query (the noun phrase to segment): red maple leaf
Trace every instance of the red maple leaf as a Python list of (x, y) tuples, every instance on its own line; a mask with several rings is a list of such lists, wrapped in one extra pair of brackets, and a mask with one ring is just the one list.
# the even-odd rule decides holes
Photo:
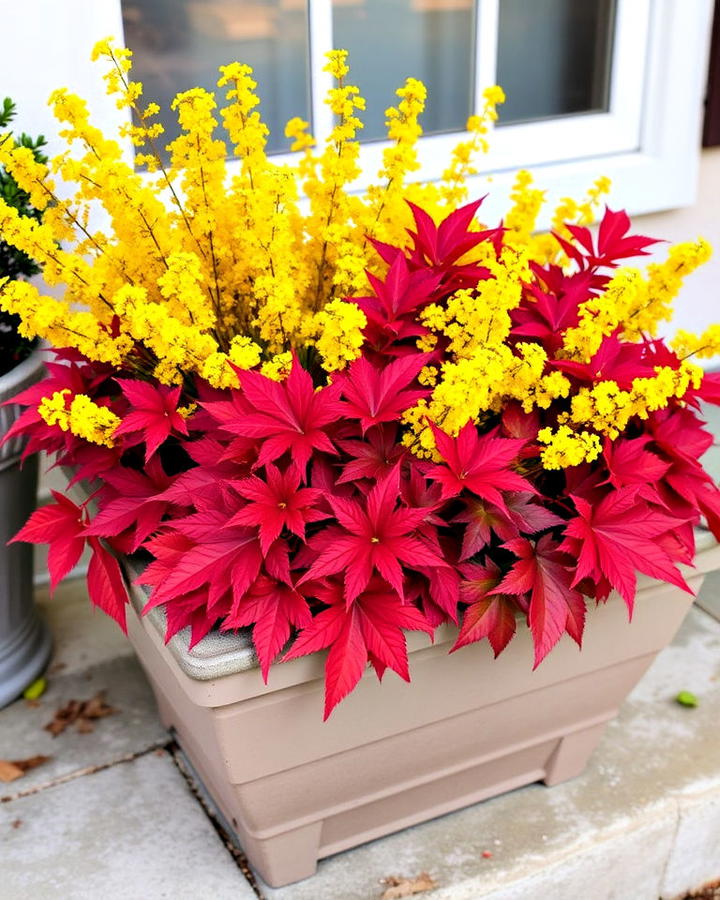
[(90, 536), (89, 541), (92, 553), (88, 566), (87, 580), (88, 594), (90, 601), (118, 623), (124, 632), (127, 633), (126, 614), (126, 605), (129, 599), (119, 562), (114, 555), (107, 550), (98, 538)]
[(250, 412), (239, 414), (233, 419), (228, 418), (223, 424), (223, 428), (244, 437), (252, 438), (261, 443), (256, 466), (275, 461), (287, 452), (303, 473), (314, 450), (336, 454), (335, 448), (324, 428), (345, 415), (345, 405), (340, 401), (341, 385), (337, 382), (316, 391), (309, 374), (294, 356), (290, 373), (285, 381), (277, 382), (254, 371), (239, 371), (243, 395), (250, 408)]
[(321, 491), (313, 488), (300, 488), (301, 474), (292, 463), (283, 473), (269, 462), (265, 466), (265, 480), (255, 476), (230, 482), (234, 489), (249, 502), (231, 517), (227, 525), (258, 526), (261, 550), (265, 556), (284, 527), (304, 540), (306, 524), (328, 518), (327, 514), (314, 507), (321, 496)]
[(343, 484), (365, 478), (377, 480), (387, 475), (407, 451), (396, 440), (397, 430), (395, 425), (387, 424), (370, 429), (363, 440), (350, 439), (337, 441), (338, 445), (352, 459), (344, 467), (336, 483)]
[(384, 251), (389, 267), (384, 280), (368, 272), (367, 277), (374, 292), (373, 296), (353, 298), (353, 302), (363, 311), (367, 319), (365, 334), (370, 344), (376, 347), (384, 347), (391, 343), (427, 333), (428, 329), (418, 321), (417, 310), (430, 302), (442, 278), (442, 274), (422, 269), (410, 272), (408, 262), (401, 251), (373, 240), (373, 244), (382, 256)]
[(579, 515), (567, 523), (561, 549), (566, 550), (577, 559), (577, 569), (573, 585), (588, 577), (597, 580), (602, 576), (621, 594), (632, 616), (636, 585), (636, 571), (673, 584), (692, 593), (667, 551), (657, 539), (683, 523), (640, 498), (637, 485), (612, 491), (598, 503), (591, 504), (576, 495), (572, 498)]
[(402, 603), (395, 593), (380, 579), (374, 577), (366, 589), (349, 608), (345, 605), (340, 588), (326, 590), (321, 599), (332, 604), (314, 617), (310, 625), (302, 630), (283, 659), (288, 660), (330, 647), (325, 666), (326, 686), (324, 720), (328, 718), (334, 707), (353, 690), (362, 675), (368, 660), (373, 663), (380, 678), (385, 667), (391, 668), (405, 680), (409, 681), (407, 649), (403, 630), (421, 630), (432, 636), (433, 630), (421, 612), (412, 605)]
[(540, 267), (536, 264), (530, 264), (539, 282), (546, 283), (547, 291), (536, 283), (529, 284), (521, 302), (511, 313), (513, 324), (511, 335), (515, 338), (534, 338), (539, 339), (551, 358), (563, 344), (563, 333), (567, 328), (576, 326), (578, 321), (578, 306), (592, 295), (591, 286), (592, 274), (583, 270), (569, 275), (557, 266)]
[(202, 588), (207, 591), (207, 606), (211, 610), (231, 593), (235, 604), (239, 603), (259, 574), (263, 558), (255, 530), (244, 526), (228, 525), (229, 520), (238, 509), (234, 508), (219, 508), (205, 509), (183, 518), (173, 520), (172, 531), (146, 543), (147, 548), (155, 557), (138, 579), (138, 583), (153, 586), (153, 591), (145, 611)]
[(253, 641), (260, 664), (263, 679), (267, 683), (270, 665), (288, 641), (293, 626), (297, 628), (304, 628), (310, 625), (312, 617), (307, 601), (299, 592), (292, 587), (260, 574), (250, 589), (225, 619), (222, 626), (223, 630), (253, 626)]
[(467, 560), (489, 543), (493, 532), (502, 541), (508, 541), (522, 534), (530, 535), (558, 525), (564, 521), (549, 510), (537, 503), (532, 502), (532, 496), (524, 492), (509, 492), (504, 495), (505, 509), (480, 499), (470, 498), (465, 503), (465, 510), (453, 518), (452, 522), (467, 523), (463, 538), (461, 561)]
[(689, 408), (668, 408), (650, 414), (649, 423), (652, 438), (662, 452), (672, 460), (682, 464), (697, 465), (698, 459), (706, 453), (713, 444), (713, 436), (701, 426), (704, 424)]
[(22, 541), (35, 544), (49, 543), (48, 564), (51, 593), (59, 583), (79, 561), (85, 547), (84, 531), (86, 526), (84, 509), (57, 491), (51, 490), (55, 503), (45, 505), (34, 511), (25, 525), (9, 542)]
[(353, 361), (346, 375), (341, 378), (343, 396), (347, 402), (347, 415), (359, 418), (363, 433), (373, 425), (384, 422), (397, 422), (404, 411), (429, 394), (429, 389), (411, 387), (423, 367), (427, 364), (430, 354), (417, 353), (400, 357), (382, 368), (375, 367), (364, 355)]
[(367, 586), (374, 571), (378, 572), (394, 589), (399, 597), (403, 598), (403, 571), (401, 563), (411, 568), (419, 566), (446, 566), (444, 560), (422, 540), (413, 534), (425, 519), (428, 510), (397, 506), (399, 491), (398, 473), (397, 469), (372, 488), (363, 502), (332, 496), (327, 497), (340, 526), (325, 529), (310, 541), (309, 548), (319, 553), (298, 584), (344, 571), (346, 601), (349, 606)]
[(422, 269), (427, 268), (444, 273), (444, 286), (449, 294), (461, 287), (475, 287), (478, 281), (490, 276), (488, 269), (474, 262), (460, 263), (460, 259), (480, 243), (489, 240), (494, 241), (497, 251), (503, 232), (502, 228), (480, 231), (471, 230), (475, 215), (485, 197), (483, 197), (453, 211), (437, 225), (429, 214), (419, 207), (408, 201), (415, 222), (415, 231), (407, 230), (414, 243), (409, 257), (411, 265)]
[(173, 432), (187, 437), (188, 431), (186, 421), (177, 410), (181, 387), (171, 388), (163, 384), (153, 385), (141, 381), (115, 378), (131, 408), (115, 431), (116, 436), (127, 435), (125, 445), (129, 446), (145, 442), (145, 458), (146, 464), (160, 446)]
[(587, 363), (568, 360), (551, 360), (550, 365), (586, 384), (595, 384), (601, 381), (611, 380), (616, 382), (621, 389), (629, 391), (635, 378), (655, 376), (657, 362), (647, 351), (645, 345), (625, 342), (621, 338), (620, 329), (604, 338), (599, 348)]
[(700, 387), (694, 392), (696, 396), (708, 403), (716, 405), (720, 405), (720, 372), (705, 372)]
[(651, 439), (651, 435), (644, 435), (640, 437), (630, 440), (620, 438), (614, 441), (606, 441), (603, 453), (609, 472), (608, 482), (617, 488), (633, 484), (655, 484), (661, 480), (670, 468), (670, 464), (661, 459), (654, 453), (646, 448)]
[(504, 544), (519, 558), (493, 592), (497, 594), (530, 595), (528, 621), (532, 634), (535, 651), (534, 669), (538, 666), (566, 630), (580, 646), (585, 616), (585, 602), (580, 593), (573, 587), (572, 557), (563, 552), (561, 546), (546, 534), (535, 545), (523, 538), (515, 539)]
[(214, 607), (212, 611), (207, 610), (207, 591), (198, 590), (180, 597), (165, 605), (166, 628), (165, 637), (166, 643), (182, 629), (188, 627), (190, 631), (188, 649), (192, 650), (209, 632), (221, 617), (229, 611), (229, 599), (225, 607)]
[(442, 612), (444, 621), (450, 620), (456, 624), (458, 620), (458, 605), (460, 598), (460, 577), (455, 566), (449, 564), (442, 567), (430, 567), (418, 566), (417, 571), (427, 579), (428, 584), (426, 590), (416, 591), (424, 605), (429, 600), (433, 606)]
[(510, 401), (504, 407), (502, 413), (502, 429), (505, 436), (517, 439), (521, 439), (530, 444), (537, 441), (537, 435), (540, 428), (540, 418), (538, 409), (534, 409), (529, 412), (524, 411), (522, 405), (516, 401)]
[(452, 519), (453, 523), (467, 523), (463, 534), (462, 549), (459, 561), (465, 561), (480, 551), (490, 542), (493, 533), (502, 541), (506, 541), (518, 536), (519, 532), (517, 527), (507, 512), (498, 507), (479, 498), (469, 498), (465, 503), (463, 511), (459, 513)]
[[(48, 565), (51, 593), (78, 562), (86, 546), (86, 517), (84, 508), (58, 492), (52, 491), (55, 503), (44, 506), (34, 512), (26, 524), (11, 541), (26, 541), (30, 543), (48, 543), (50, 547), (48, 554)], [(92, 552), (89, 560), (87, 580), (89, 600), (117, 621), (121, 628), (126, 632), (125, 605), (129, 599), (118, 561), (96, 537), (89, 537), (87, 541)]]
[[(597, 236), (597, 247), (594, 246), (592, 233), (589, 228), (566, 222), (566, 227), (585, 252), (586, 265), (595, 268), (600, 266), (615, 267), (617, 260), (638, 256), (648, 255), (647, 247), (659, 241), (638, 235), (626, 235), (632, 225), (625, 210), (613, 211), (606, 206), (604, 214), (599, 226)], [(578, 261), (577, 248), (554, 232), (553, 234), (567, 254)]]
[(486, 434), (479, 436), (475, 424), (469, 421), (461, 430), (457, 437), (453, 438), (431, 423), (438, 451), (444, 462), (431, 468), (425, 475), (442, 485), (444, 498), (456, 497), (465, 489), (493, 503), (501, 509), (506, 508), (501, 491), (524, 491), (535, 494), (535, 490), (529, 482), (512, 470), (511, 466), (525, 442), (520, 439), (510, 439), (497, 437), (497, 428)]
[(515, 634), (517, 606), (510, 596), (490, 593), (497, 587), (501, 579), (500, 569), (490, 561), (486, 565), (466, 564), (459, 568), (464, 578), (460, 586), (461, 601), (468, 604), (463, 615), (462, 624), (456, 641), (451, 652), (487, 637), (492, 647), (495, 657), (504, 649)]
[(113, 542), (114, 547), (130, 553), (135, 552), (145, 539), (158, 528), (170, 505), (167, 501), (158, 497), (171, 485), (171, 479), (165, 472), (159, 459), (156, 455), (146, 464), (143, 472), (119, 465), (113, 470), (105, 473), (101, 507), (86, 529), (85, 534), (99, 537), (116, 538), (129, 529), (133, 529), (122, 542)]

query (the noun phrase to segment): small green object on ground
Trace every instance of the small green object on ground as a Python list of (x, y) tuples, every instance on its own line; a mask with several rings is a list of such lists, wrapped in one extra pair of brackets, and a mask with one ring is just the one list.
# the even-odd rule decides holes
[(678, 704), (688, 707), (698, 707), (698, 699), (691, 691), (681, 691), (675, 698)]
[(27, 687), (23, 693), (23, 697), (28, 700), (36, 700), (44, 693), (47, 687), (47, 681), (43, 676), (34, 681)]

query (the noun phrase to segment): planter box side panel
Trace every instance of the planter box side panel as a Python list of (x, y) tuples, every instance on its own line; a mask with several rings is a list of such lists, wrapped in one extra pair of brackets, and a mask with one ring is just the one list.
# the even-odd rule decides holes
[[(585, 643), (582, 651), (566, 636), (536, 671), (532, 672), (532, 643), (529, 631), (523, 628), (504, 653), (495, 661), (486, 643), (474, 645), (448, 656), (451, 643), (421, 647), (410, 654), (411, 685), (388, 673), (382, 686), (369, 670), (353, 693), (334, 712), (329, 722), (322, 723), (324, 681), (317, 677), (304, 683), (297, 683), (292, 669), (299, 660), (276, 667), (290, 687), (276, 688), (273, 669), (268, 686), (262, 684), (257, 668), (201, 684), (201, 703), (197, 703), (196, 683), (181, 671), (157, 631), (147, 619), (130, 633), (144, 664), (157, 670), (150, 675), (163, 686), (172, 685), (172, 705), (183, 711), (206, 705), (207, 699), (217, 695), (223, 701), (214, 711), (221, 756), (229, 760), (229, 778), (235, 782), (250, 781), (367, 744), (496, 704), (588, 672), (598, 671), (629, 659), (653, 654), (671, 640), (688, 609), (691, 598), (669, 585), (658, 585), (656, 590), (639, 594), (632, 624), (628, 624), (626, 607), (616, 598), (590, 612)], [(276, 734), (281, 723), (283, 741), (251, 742), (239, 750), (237, 746), (238, 734)], [(238, 686), (239, 701), (227, 703), (230, 681)], [(135, 636), (142, 633), (150, 647), (140, 647)], [(236, 715), (241, 709), (243, 726), (236, 725)]]
[[(672, 639), (690, 605), (692, 598), (669, 585), (641, 591), (632, 625), (618, 598), (590, 613), (586, 646), (581, 653), (565, 638), (536, 672), (531, 672), (532, 647), (528, 631), (522, 631), (498, 661), (480, 644), (447, 658), (447, 646), (424, 647), (411, 654), (412, 685), (390, 678), (382, 685), (367, 677), (327, 723), (321, 723), (323, 684), (319, 678), (280, 689), (265, 688), (254, 697), (212, 708), (194, 703), (188, 680), (150, 622), (131, 615), (131, 638), (155, 688), (165, 724), (175, 728), (179, 740), (254, 865), (269, 884), (278, 886), (311, 875), (318, 858), (539, 779), (552, 784), (581, 772), (608, 721), (662, 646)], [(218, 692), (227, 700), (229, 682), (258, 675), (252, 671), (228, 676)], [(212, 696), (216, 684), (209, 680), (202, 690)]]

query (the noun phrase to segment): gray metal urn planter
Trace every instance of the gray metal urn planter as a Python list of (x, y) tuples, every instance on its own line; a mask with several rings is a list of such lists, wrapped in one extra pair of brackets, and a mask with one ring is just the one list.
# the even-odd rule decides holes
[[(46, 666), (51, 652), (51, 637), (47, 627), (38, 614), (33, 597), (33, 548), (31, 544), (19, 543), (8, 546), (8, 542), (23, 525), (35, 507), (37, 487), (37, 458), (33, 457), (20, 466), (20, 457), (24, 441), (17, 437), (0, 448), (0, 708), (15, 700)], [(43, 354), (37, 349), (32, 355), (0, 378), (0, 405), (42, 378), (44, 371)], [(16, 405), (10, 404), (0, 407), (0, 440), (5, 435), (22, 410)]]

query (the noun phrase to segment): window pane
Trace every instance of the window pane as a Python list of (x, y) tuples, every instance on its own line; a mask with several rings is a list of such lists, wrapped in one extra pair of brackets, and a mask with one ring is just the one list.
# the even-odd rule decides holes
[(563, 115), (608, 109), (613, 27), (615, 4), (613, 0), (500, 0), (497, 80), (506, 92), (507, 100), (500, 111), (500, 125)]
[(304, 0), (122, 0), (125, 44), (133, 50), (134, 77), (143, 83), (145, 101), (154, 100), (162, 106), (161, 119), (166, 128), (164, 138), (171, 141), (178, 133), (176, 116), (169, 109), (171, 101), (178, 92), (197, 86), (217, 91), (218, 105), (225, 97), (216, 87), (219, 66), (236, 60), (253, 66), (261, 100), (259, 111), (271, 131), (267, 148), (272, 152), (287, 151), (288, 143), (283, 134), (285, 124), (293, 115), (309, 119), (309, 90), (307, 4)]
[(423, 80), (428, 90), (428, 101), (422, 124), (425, 133), (464, 130), (472, 106), (474, 5), (473, 0), (333, 0), (334, 47), (349, 50), (350, 82), (358, 85), (367, 102), (367, 111), (361, 116), (365, 124), (362, 134), (363, 141), (386, 138), (385, 110), (398, 102), (394, 92), (410, 76)]

